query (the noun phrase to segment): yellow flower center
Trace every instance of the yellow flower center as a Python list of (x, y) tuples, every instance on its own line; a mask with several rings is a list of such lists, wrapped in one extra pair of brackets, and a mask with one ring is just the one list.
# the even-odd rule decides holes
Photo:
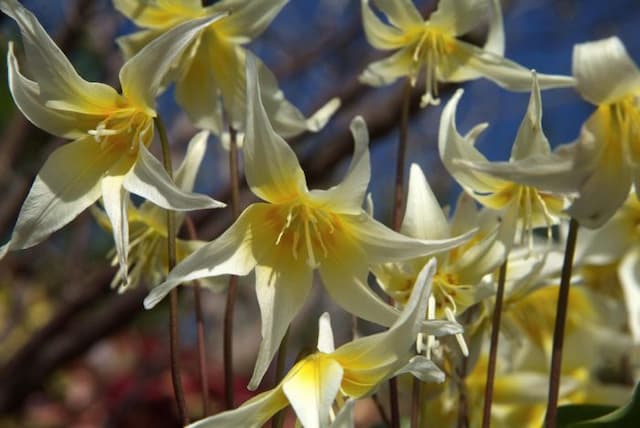
[(153, 120), (149, 115), (139, 110), (130, 108), (117, 110), (107, 115), (105, 119), (100, 122), (96, 128), (88, 131), (88, 134), (93, 136), (96, 142), (103, 148), (116, 146), (120, 150), (127, 150), (132, 154), (137, 154), (138, 148), (140, 143), (149, 146), (153, 138)]
[(275, 244), (281, 246), (285, 246), (290, 248), (294, 259), (297, 260), (301, 257), (306, 257), (307, 264), (311, 267), (317, 267), (320, 259), (326, 258), (331, 250), (335, 241), (336, 230), (342, 229), (342, 224), (338, 215), (320, 207), (315, 207), (307, 203), (297, 201), (291, 204), (278, 206), (278, 220), (279, 231)]

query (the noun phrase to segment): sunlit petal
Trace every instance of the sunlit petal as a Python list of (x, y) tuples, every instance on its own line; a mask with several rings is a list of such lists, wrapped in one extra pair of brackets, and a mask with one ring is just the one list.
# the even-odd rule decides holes
[(359, 77), (361, 82), (374, 86), (384, 86), (394, 82), (401, 77), (412, 75), (415, 67), (413, 59), (413, 50), (410, 46), (400, 50), (387, 58), (371, 63), (367, 67)]
[(405, 213), (402, 221), (401, 232), (406, 235), (414, 238), (423, 239), (444, 239), (449, 237), (449, 226), (446, 218), (419, 165), (413, 163), (410, 168), (410, 174)]
[(110, 222), (114, 239), (119, 266), (119, 274), (122, 278), (124, 284), (123, 287), (127, 286), (129, 282), (128, 277), (128, 259), (129, 227), (127, 213), (127, 200), (128, 196), (123, 185), (124, 177), (121, 175), (107, 175), (101, 179), (101, 189), (103, 205)]
[(490, 1), (484, 0), (445, 0), (439, 2), (436, 10), (430, 15), (429, 20), (431, 24), (449, 32), (453, 35), (458, 36), (466, 34), (474, 28), (478, 26), (478, 22), (483, 20), (483, 17), (487, 15)]
[(624, 296), (624, 300), (627, 310), (628, 322), (628, 326), (635, 343), (640, 343), (640, 249), (637, 245), (630, 251), (629, 251), (620, 264), (618, 270)]
[(334, 352), (335, 348), (330, 316), (328, 312), (324, 312), (319, 319), (318, 338), (317, 349), (321, 352), (325, 353), (329, 353)]
[(422, 25), (423, 19), (419, 12), (411, 0), (372, 0), (376, 7), (386, 15), (388, 16), (390, 21), (395, 25), (399, 27)]
[(527, 111), (520, 125), (511, 153), (511, 160), (518, 160), (528, 158), (532, 156), (543, 156), (547, 155), (551, 152), (549, 143), (542, 129), (542, 105), (540, 91), (538, 84), (536, 73), (532, 71), (532, 82), (531, 95)]
[(230, 15), (220, 23), (218, 31), (227, 39), (237, 44), (246, 43), (256, 38), (266, 29), (283, 7), (287, 4), (289, 0), (264, 0), (262, 1), (228, 1), (223, 5), (229, 8)]
[(399, 48), (402, 47), (405, 42), (402, 31), (392, 26), (383, 23), (372, 10), (369, 4), (369, 0), (362, 0), (362, 8), (363, 26), (367, 39), (372, 46), (378, 49), (386, 50)]

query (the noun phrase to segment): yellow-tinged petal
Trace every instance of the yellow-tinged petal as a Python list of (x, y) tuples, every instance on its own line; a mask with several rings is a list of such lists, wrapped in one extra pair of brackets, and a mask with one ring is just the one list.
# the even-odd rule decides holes
[(399, 29), (382, 22), (372, 10), (369, 4), (369, 0), (362, 0), (362, 11), (363, 25), (367, 39), (372, 46), (378, 49), (387, 50), (401, 48), (406, 42), (403, 31)]
[(119, 270), (118, 274), (122, 279), (124, 284), (123, 287), (127, 287), (129, 283), (128, 276), (128, 256), (129, 234), (129, 228), (127, 212), (127, 201), (128, 195), (123, 186), (124, 176), (120, 175), (105, 175), (101, 181), (101, 189), (103, 205), (110, 222), (114, 239), (119, 266)]
[(287, 4), (289, 0), (268, 0), (256, 1), (236, 0), (226, 0), (214, 5), (215, 10), (230, 11), (230, 16), (223, 20), (216, 26), (216, 30), (221, 36), (235, 44), (240, 44), (247, 43), (253, 39), (257, 38), (273, 20), (283, 7)]
[(38, 84), (26, 78), (20, 71), (14, 52), (14, 45), (10, 41), (7, 58), (8, 76), (10, 91), (17, 106), (30, 121), (38, 127), (50, 133), (64, 138), (75, 139), (86, 136), (86, 129), (95, 129), (101, 118), (95, 115), (87, 115), (75, 112), (54, 110), (45, 106), (46, 100), (41, 97), (40, 88)]
[(30, 71), (33, 75), (34, 79), (39, 85), (41, 99), (48, 101), (55, 101), (65, 106), (67, 110), (88, 114), (102, 114), (105, 110), (112, 109), (123, 102), (122, 98), (112, 87), (99, 83), (88, 82), (81, 78), (61, 51), (55, 44), (44, 30), (34, 15), (15, 0), (1, 0), (0, 5), (0, 10), (10, 16), (19, 25)]
[(442, 31), (444, 31), (451, 35), (458, 36), (466, 34), (481, 23), (489, 10), (490, 4), (490, 0), (440, 0), (436, 11), (431, 14), (429, 18), (429, 23), (435, 26)]
[(119, 37), (116, 39), (116, 43), (119, 47), (126, 61), (134, 56), (148, 44), (162, 34), (162, 30), (143, 30), (134, 33)]
[(181, 23), (186, 20), (200, 17), (205, 13), (200, 0), (158, 0), (152, 1), (130, 0), (113, 0), (116, 9), (140, 26), (157, 29), (164, 29)]
[(260, 394), (247, 401), (236, 409), (220, 413), (195, 422), (185, 428), (260, 428), (275, 414), (280, 410), (288, 405), (288, 401), (280, 386)]
[(256, 290), (261, 316), (261, 332), (262, 338), (253, 374), (248, 386), (249, 390), (255, 390), (259, 385), (279, 347), (282, 340), (291, 322), (303, 305), (308, 295), (312, 282), (312, 270), (303, 260), (297, 261), (291, 259), (290, 249), (282, 246), (275, 246), (271, 251), (266, 253), (255, 268), (256, 282)]
[(572, 71), (576, 81), (576, 89), (585, 99), (596, 105), (618, 101), (625, 96), (631, 94), (638, 94), (640, 90), (640, 70), (630, 57), (620, 39), (616, 36), (596, 41), (574, 45)]
[(282, 382), (282, 389), (292, 406), (299, 420), (305, 428), (321, 428), (329, 425), (330, 410), (341, 385), (343, 370), (338, 362), (326, 354), (318, 353), (304, 359), (294, 366)]
[(412, 46), (401, 49), (392, 55), (384, 59), (370, 63), (359, 77), (361, 82), (374, 86), (384, 86), (395, 82), (398, 78), (413, 75), (415, 70), (414, 55), (414, 50)]
[(277, 236), (267, 227), (273, 216), (273, 208), (266, 204), (257, 203), (250, 206), (243, 212), (233, 225), (224, 232), (220, 237), (204, 246), (176, 266), (170, 273), (165, 282), (152, 289), (144, 302), (145, 308), (149, 309), (153, 307), (173, 289), (181, 283), (195, 279), (230, 274), (243, 276), (248, 274), (255, 266), (257, 260), (265, 253), (273, 250), (273, 245)]
[(410, 169), (410, 173), (406, 207), (400, 231), (406, 235), (414, 238), (423, 239), (445, 239), (449, 237), (449, 226), (446, 217), (430, 187), (424, 174), (419, 165), (412, 163)]
[(262, 103), (257, 77), (257, 67), (253, 57), (247, 57), (247, 87), (248, 105), (246, 134), (244, 144), (245, 168), (247, 181), (253, 192), (261, 198), (272, 203), (285, 202), (297, 197), (306, 191), (306, 183), (304, 175), (297, 158), (290, 146), (273, 130)]
[(122, 86), (123, 94), (140, 108), (144, 108), (148, 114), (153, 115), (155, 103), (155, 99), (165, 80), (166, 75), (177, 60), (191, 44), (202, 30), (225, 15), (221, 13), (208, 17), (191, 20), (173, 28), (155, 39), (124, 64), (120, 71), (119, 77)]
[(71, 221), (81, 212), (97, 200), (101, 193), (100, 182), (103, 175), (118, 161), (120, 154), (115, 150), (102, 150), (90, 136), (62, 146), (51, 154), (38, 174), (22, 207), (10, 242), (3, 247), (2, 254), (9, 250), (28, 248), (37, 244)]
[(376, 7), (386, 15), (387, 15), (392, 24), (400, 28), (419, 26), (424, 22), (422, 17), (411, 0), (372, 0)]
[(532, 81), (531, 94), (528, 107), (519, 128), (511, 153), (511, 160), (518, 160), (532, 157), (533, 156), (545, 156), (550, 154), (551, 150), (547, 139), (542, 129), (542, 106), (540, 90), (536, 73), (532, 70)]

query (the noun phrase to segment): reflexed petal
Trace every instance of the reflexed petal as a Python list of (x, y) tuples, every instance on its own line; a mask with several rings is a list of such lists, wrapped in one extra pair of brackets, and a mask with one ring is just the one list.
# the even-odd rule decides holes
[(170, 291), (181, 283), (195, 279), (230, 274), (243, 276), (249, 273), (256, 265), (256, 259), (261, 253), (269, 250), (269, 245), (275, 242), (276, 236), (268, 237), (260, 235), (271, 208), (265, 204), (253, 204), (243, 211), (234, 224), (215, 240), (204, 246), (176, 266), (170, 273), (165, 282), (152, 289), (144, 302), (145, 308), (150, 309), (166, 296)]
[(489, 8), (489, 0), (445, 0), (438, 2), (437, 10), (433, 12), (429, 18), (429, 23), (447, 32), (447, 34), (458, 36), (466, 34), (481, 23)]
[(360, 82), (373, 86), (384, 86), (392, 83), (401, 77), (410, 76), (414, 70), (413, 51), (410, 46), (400, 50), (387, 58), (371, 63), (367, 67), (359, 77)]
[(532, 72), (532, 81), (531, 96), (529, 102), (528, 108), (522, 121), (511, 152), (511, 160), (518, 160), (528, 158), (535, 155), (545, 156), (551, 152), (548, 141), (542, 129), (542, 107), (540, 91), (537, 80), (536, 72)]
[(423, 382), (440, 383), (444, 382), (445, 378), (444, 372), (432, 361), (424, 356), (418, 355), (411, 358), (407, 364), (393, 374), (395, 376), (407, 373), (410, 374)]
[(464, 91), (459, 89), (446, 105), (441, 116), (438, 141), (440, 157), (448, 171), (468, 192), (492, 193), (504, 186), (505, 182), (489, 175), (472, 170), (467, 167), (457, 164), (454, 160), (462, 160), (482, 163), (488, 160), (474, 147), (475, 137), (486, 128), (486, 124), (477, 125), (465, 136), (460, 135), (457, 130), (455, 120), (457, 105)]
[(313, 354), (295, 365), (282, 382), (282, 388), (304, 428), (321, 428), (329, 425), (330, 409), (340, 388), (343, 370), (339, 363), (333, 359), (320, 354)]
[(161, 0), (151, 1), (129, 0), (113, 0), (115, 8), (120, 12), (136, 23), (138, 26), (151, 28), (164, 29), (177, 24), (187, 19), (196, 18), (204, 12), (201, 1), (199, 0)]
[(490, 0), (489, 28), (486, 42), (484, 46), (484, 50), (500, 56), (504, 56), (505, 46), (505, 38), (504, 34), (502, 10), (501, 9), (500, 0)]
[(10, 242), (3, 247), (2, 254), (9, 250), (25, 249), (34, 246), (71, 221), (81, 212), (97, 200), (100, 195), (100, 180), (107, 170), (117, 161), (119, 153), (101, 149), (90, 137), (65, 144), (51, 154), (38, 174), (20, 211)]
[(25, 116), (36, 126), (52, 134), (65, 138), (73, 139), (82, 137), (87, 135), (87, 130), (94, 129), (102, 118), (98, 116), (86, 115), (73, 112), (61, 111), (49, 108), (45, 105), (46, 100), (41, 97), (39, 85), (22, 75), (13, 51), (13, 43), (10, 41), (7, 60), (9, 86), (15, 103)]
[(424, 239), (444, 239), (449, 237), (449, 226), (446, 218), (419, 165), (413, 163), (410, 168), (410, 175), (407, 196), (407, 203), (401, 229), (402, 233), (413, 238)]
[(587, 43), (578, 44), (574, 46), (572, 71), (575, 78), (578, 92), (586, 99), (595, 105), (614, 102), (626, 95), (636, 93), (640, 87), (640, 70), (630, 57), (620, 39), (614, 36), (609, 38)]
[[(445, 76), (445, 80), (455, 82), (468, 80), (474, 76), (480, 75), (492, 81), (503, 88), (513, 91), (529, 91), (531, 87), (531, 74), (529, 69), (501, 56), (464, 42), (457, 41), (455, 55), (450, 57), (449, 61), (457, 61), (459, 67), (452, 67), (455, 73)], [(538, 74), (539, 85), (542, 89), (570, 87), (575, 85), (575, 80), (569, 76)], [(467, 70), (472, 70), (472, 75), (467, 74)]]
[(348, 170), (345, 177), (341, 183), (325, 191), (311, 191), (310, 193), (318, 200), (323, 201), (330, 206), (332, 211), (337, 213), (354, 214), (359, 214), (362, 210), (362, 206), (370, 179), (370, 156), (368, 146), (369, 139), (366, 124), (362, 117), (358, 116), (352, 120), (350, 129), (353, 135), (355, 147), (353, 156)]
[(305, 178), (296, 156), (291, 148), (272, 128), (261, 100), (260, 89), (258, 85), (256, 63), (251, 56), (247, 58), (247, 84), (248, 106), (246, 133), (244, 145), (245, 172), (248, 184), (256, 195), (269, 202), (276, 203), (289, 200), (306, 190)]
[(372, 0), (376, 7), (387, 16), (392, 24), (401, 28), (422, 25), (424, 21), (418, 10), (416, 8), (411, 0)]
[(403, 31), (383, 23), (371, 9), (368, 0), (362, 0), (362, 13), (363, 25), (367, 39), (372, 46), (378, 49), (385, 50), (395, 49), (403, 46), (406, 42), (403, 36)]
[(166, 209), (185, 211), (200, 209), (224, 207), (226, 205), (207, 196), (203, 195), (185, 192), (177, 187), (173, 182), (164, 169), (161, 163), (151, 154), (142, 142), (139, 146), (138, 159), (134, 167), (126, 176), (124, 183), (125, 188), (131, 192), (139, 195), (149, 200), (155, 204)]
[(247, 428), (261, 428), (271, 417), (288, 404), (287, 399), (283, 392), (281, 386), (274, 389), (261, 393), (244, 403), (236, 409), (223, 412), (195, 422), (185, 428), (236, 428), (240, 427)]
[(25, 51), (29, 65), (29, 69), (39, 86), (41, 98), (47, 101), (57, 101), (66, 105), (68, 110), (89, 114), (102, 114), (105, 110), (112, 109), (122, 100), (120, 95), (112, 88), (105, 84), (88, 82), (81, 78), (59, 48), (55, 44), (42, 27), (34, 15), (15, 0), (3, 0), (0, 4), (0, 10), (14, 19), (19, 26), (22, 36)]
[(127, 202), (128, 196), (123, 186), (124, 177), (121, 175), (106, 175), (101, 181), (101, 187), (103, 206), (111, 224), (119, 266), (119, 275), (121, 276), (123, 283), (121, 287), (127, 287), (129, 283), (128, 275), (128, 256), (129, 234), (129, 227), (127, 213)]
[(628, 325), (635, 344), (640, 343), (640, 252), (636, 243), (636, 247), (631, 250), (623, 259), (619, 266), (618, 271), (624, 296), (624, 300), (627, 308)]
[(216, 30), (221, 36), (235, 44), (247, 43), (253, 39), (257, 38), (273, 20), (283, 7), (287, 4), (289, 0), (270, 0), (256, 1), (233, 0), (224, 2), (218, 8), (224, 8), (229, 10), (230, 15), (217, 25)]
[(155, 39), (124, 64), (119, 75), (124, 95), (141, 107), (145, 107), (150, 115), (154, 111), (155, 99), (163, 84), (165, 76), (174, 64), (175, 60), (179, 58), (204, 28), (224, 16), (224, 14), (217, 14), (213, 16), (189, 21), (174, 28)]
[(260, 263), (267, 261), (271, 262), (266, 266), (258, 264), (255, 269), (256, 275), (256, 292), (261, 314), (261, 333), (262, 337), (253, 374), (248, 386), (249, 390), (254, 390), (258, 387), (274, 356), (291, 322), (304, 303), (311, 287), (312, 281), (312, 270), (304, 262), (292, 263), (290, 259), (289, 249), (282, 246), (276, 246), (271, 253), (265, 254), (265, 260), (261, 258)]
[(191, 192), (194, 186), (195, 180), (206, 151), (209, 132), (205, 131), (201, 131), (192, 138), (188, 144), (185, 156), (181, 164), (175, 172), (174, 177), (175, 184), (182, 190), (186, 192)]
[(329, 313), (325, 311), (319, 319), (318, 339), (317, 348), (319, 352), (326, 353), (332, 353), (335, 349), (333, 333), (331, 326), (331, 321)]
[(339, 411), (336, 417), (331, 426), (331, 428), (354, 428), (354, 408), (356, 400), (348, 399), (343, 406)]
[(427, 255), (451, 249), (469, 240), (476, 231), (475, 229), (471, 230), (464, 234), (452, 238), (437, 240), (424, 240), (414, 239), (393, 231), (369, 216), (363, 214), (357, 217), (353, 216), (348, 218), (350, 220), (349, 226), (354, 232), (354, 237), (367, 255), (368, 263), (373, 264), (378, 264), (409, 259)]

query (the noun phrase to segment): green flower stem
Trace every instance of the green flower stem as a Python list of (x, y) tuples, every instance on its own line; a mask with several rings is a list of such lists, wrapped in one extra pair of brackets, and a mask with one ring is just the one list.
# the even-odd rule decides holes
[[(279, 346), (276, 364), (275, 385), (276, 385), (284, 378), (286, 365), (287, 349), (290, 331), (290, 328), (287, 328), (285, 335)], [(287, 409), (285, 408), (276, 414), (273, 419), (272, 428), (282, 428), (283, 426)]]
[(570, 222), (561, 276), (561, 280), (557, 305), (556, 320), (554, 329), (549, 388), (547, 408), (545, 420), (545, 428), (555, 428), (557, 424), (557, 409), (559, 394), (564, 337), (565, 323), (567, 314), (570, 286), (574, 256), (579, 225), (578, 221), (572, 218)]
[(482, 424), (482, 428), (488, 428), (490, 425), (491, 409), (492, 405), (496, 366), (497, 354), (503, 302), (504, 298), (504, 292), (506, 277), (508, 255), (507, 253), (505, 260), (502, 264), (499, 270), (498, 285), (493, 314), (489, 356), (485, 389), (484, 396), (484, 400)]
[[(233, 355), (233, 319), (234, 309), (237, 292), (237, 286), (238, 278), (230, 275), (225, 308), (223, 342), (223, 357), (225, 385), (225, 403), (227, 409), (234, 409)], [(231, 206), (234, 219), (237, 219), (240, 213), (239, 186), (237, 132), (233, 127), (229, 126), (230, 139), (229, 156), (231, 196)]]
[[(201, 390), (203, 413), (203, 417), (209, 416), (210, 412), (210, 403), (207, 372), (208, 374), (207, 364), (204, 325), (204, 318), (201, 300), (201, 284), (199, 280), (194, 280), (194, 284), (193, 288), (194, 294), (194, 303), (196, 319), (197, 337), (198, 361)], [(185, 220), (190, 240), (197, 240), (198, 238), (194, 223), (190, 217), (186, 215)]]
[[(174, 288), (170, 293), (170, 313), (169, 322), (170, 344), (170, 355), (172, 380), (179, 418), (183, 425), (187, 425), (189, 422), (185, 399), (181, 379), (181, 370), (179, 358), (178, 319), (178, 288)], [(170, 272), (176, 264), (176, 223), (175, 214), (172, 210), (167, 210), (167, 230), (168, 268)], [(160, 117), (156, 116), (153, 120), (158, 131), (162, 149), (163, 165), (168, 175), (173, 179), (173, 173), (169, 143), (165, 126)]]

